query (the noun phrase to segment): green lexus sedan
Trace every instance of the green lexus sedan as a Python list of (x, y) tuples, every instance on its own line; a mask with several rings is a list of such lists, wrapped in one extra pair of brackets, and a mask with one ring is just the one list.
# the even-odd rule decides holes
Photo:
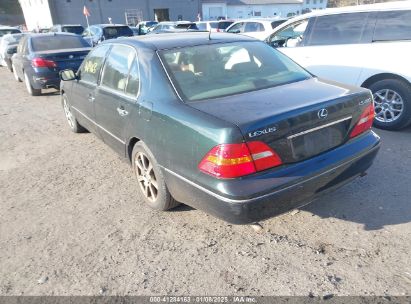
[(371, 165), (379, 149), (381, 139), (371, 130), (374, 114), (372, 95), (369, 90), (340, 84), (315, 77), (284, 55), (265, 44), (248, 37), (225, 33), (188, 32), (168, 35), (153, 35), (112, 40), (101, 43), (88, 54), (78, 71), (66, 70), (61, 73), (61, 89), (62, 103), (69, 126), (73, 132), (90, 131), (121, 155), (129, 160), (135, 173), (139, 189), (147, 205), (155, 209), (166, 210), (183, 203), (202, 210), (231, 223), (246, 224), (265, 219), (304, 205), (320, 195), (343, 185), (364, 174)]

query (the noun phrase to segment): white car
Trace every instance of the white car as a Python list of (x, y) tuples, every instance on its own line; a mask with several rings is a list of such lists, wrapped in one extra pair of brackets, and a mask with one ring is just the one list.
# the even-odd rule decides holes
[(21, 33), (21, 29), (20, 31), (18, 28), (6, 26), (0, 25), (0, 43), (1, 41), (3, 36), (7, 34), (14, 34)]
[(219, 32), (223, 32), (235, 21), (226, 20), (223, 20), (219, 21), (202, 21), (196, 22), (196, 23), (198, 30), (202, 31)]
[(246, 19), (235, 22), (229, 26), (226, 30), (227, 32), (246, 35), (261, 40), (265, 39), (272, 33), (273, 29), (280, 25), (282, 23), (286, 21), (286, 19), (274, 18), (276, 19)]
[(316, 76), (347, 84), (369, 88), (373, 92), (376, 117), (374, 125), (383, 129), (396, 130), (403, 128), (411, 124), (411, 1), (402, 1), (322, 10), (292, 18), (275, 29), (265, 41), (291, 58)]

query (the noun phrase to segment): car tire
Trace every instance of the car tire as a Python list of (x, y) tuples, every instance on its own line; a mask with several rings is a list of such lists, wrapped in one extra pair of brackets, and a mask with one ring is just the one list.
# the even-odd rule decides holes
[(88, 131), (84, 128), (84, 127), (79, 124), (76, 118), (71, 109), (71, 107), (67, 96), (64, 92), (62, 95), (62, 104), (66, 119), (72, 132), (77, 133), (83, 133)]
[(41, 89), (36, 89), (32, 86), (28, 76), (26, 72), (24, 72), (24, 80), (26, 87), (28, 93), (32, 96), (37, 96), (41, 95)]
[(381, 129), (390, 130), (399, 130), (407, 126), (411, 123), (411, 85), (404, 81), (397, 79), (383, 79), (372, 84), (368, 87), (372, 92), (374, 97), (375, 113), (374, 126)]
[(132, 153), (132, 167), (137, 179), (138, 188), (146, 204), (147, 204), (153, 209), (165, 211), (173, 208), (181, 204), (173, 198), (167, 188), (163, 174), (154, 156), (145, 144), (140, 141), (135, 144)]
[(18, 77), (17, 71), (13, 63), (12, 66), (12, 67), (14, 78), (17, 82), (22, 82), (22, 81), (19, 76)]

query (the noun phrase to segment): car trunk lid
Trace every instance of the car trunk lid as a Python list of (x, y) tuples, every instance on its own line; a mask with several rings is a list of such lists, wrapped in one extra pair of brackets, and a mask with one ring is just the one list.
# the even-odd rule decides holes
[(73, 49), (54, 50), (48, 51), (36, 52), (35, 56), (41, 58), (55, 62), (58, 70), (68, 69), (72, 69), (77, 70), (80, 65), (91, 49), (92, 48), (77, 48)]
[(203, 101), (189, 103), (190, 106), (219, 118), (233, 123), (239, 127), (242, 132), (246, 142), (253, 141), (263, 141), (278, 153), (284, 163), (291, 163), (306, 159), (341, 145), (349, 139), (349, 132), (358, 120), (364, 107), (371, 101), (369, 92), (364, 89), (347, 86), (342, 86), (333, 82), (325, 81), (314, 78), (309, 80), (302, 81), (267, 89), (226, 97)]

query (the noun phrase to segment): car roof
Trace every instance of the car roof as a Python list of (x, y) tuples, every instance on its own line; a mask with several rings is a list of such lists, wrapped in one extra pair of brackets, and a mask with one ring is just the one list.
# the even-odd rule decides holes
[[(127, 38), (119, 38), (114, 41), (112, 39), (102, 43), (123, 43), (141, 47), (145, 47), (154, 50), (160, 50), (184, 47), (219, 43), (223, 43), (253, 41), (259, 41), (248, 36), (226, 33), (212, 33), (195, 31), (191, 32), (184, 31), (180, 33), (156, 34), (140, 36), (136, 36)], [(208, 39), (210, 35), (211, 39)]]

